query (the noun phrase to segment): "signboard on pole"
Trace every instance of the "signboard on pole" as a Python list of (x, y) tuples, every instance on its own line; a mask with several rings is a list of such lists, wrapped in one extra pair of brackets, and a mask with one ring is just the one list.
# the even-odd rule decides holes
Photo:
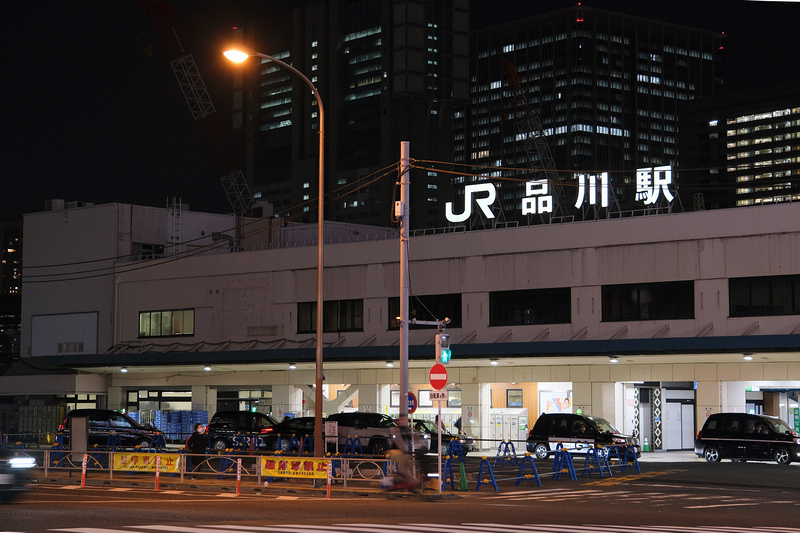
[(444, 390), (445, 391), (432, 391), (428, 394), (431, 401), (443, 401), (448, 402), (448, 391)]
[(434, 389), (439, 390), (446, 386), (447, 382), (447, 371), (445, 366), (437, 362), (432, 368), (429, 374), (429, 381), (431, 385)]

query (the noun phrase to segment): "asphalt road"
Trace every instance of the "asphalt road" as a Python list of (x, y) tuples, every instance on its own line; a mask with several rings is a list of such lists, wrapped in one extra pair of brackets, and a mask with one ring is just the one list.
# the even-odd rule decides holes
[(393, 495), (374, 487), (345, 491), (337, 487), (328, 500), (324, 489), (312, 490), (307, 483), (273, 483), (265, 489), (244, 491), (238, 496), (216, 481), (166, 482), (155, 492), (152, 485), (118, 476), (112, 481), (101, 479), (82, 488), (71, 478), (42, 479), (15, 503), (0, 508), (0, 531), (28, 532), (63, 531), (90, 533), (118, 533), (124, 531), (176, 532), (283, 531), (303, 532), (328, 531), (344, 532), (483, 531), (605, 531), (696, 531), (759, 532), (800, 531), (800, 465), (781, 466), (773, 463), (708, 463), (688, 457), (684, 462), (641, 461), (642, 474), (630, 469), (602, 478), (595, 472), (571, 481), (567, 476), (557, 480), (545, 475), (547, 463), (540, 463), (541, 488), (531, 479), (517, 486), (498, 468), (498, 490), (486, 483), (476, 492), (476, 481), (469, 482), (469, 491), (444, 491), (449, 499), (416, 495)]

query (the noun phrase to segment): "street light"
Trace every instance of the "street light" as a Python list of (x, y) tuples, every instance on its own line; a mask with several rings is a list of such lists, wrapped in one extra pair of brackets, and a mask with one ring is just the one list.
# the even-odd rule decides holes
[(317, 89), (307, 77), (293, 66), (287, 63), (269, 55), (243, 48), (228, 50), (224, 52), (225, 57), (234, 62), (239, 63), (244, 62), (249, 56), (256, 56), (274, 62), (299, 76), (311, 90), (317, 102), (319, 117), (319, 130), (318, 211), (318, 251), (317, 284), (316, 348), (315, 410), (314, 448), (315, 456), (322, 457), (325, 453), (325, 447), (323, 439), (323, 422), (322, 418), (323, 400), (322, 386), (323, 382), (323, 258), (324, 221), (323, 210), (324, 194), (324, 113), (322, 100)]

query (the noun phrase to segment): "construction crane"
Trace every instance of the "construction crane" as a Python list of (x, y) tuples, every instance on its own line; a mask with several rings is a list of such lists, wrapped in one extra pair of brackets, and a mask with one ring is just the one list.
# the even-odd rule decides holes
[[(539, 112), (532, 105), (527, 96), (527, 92), (521, 80), (516, 66), (507, 60), (503, 60), (503, 66), (514, 98), (516, 123), (518, 131), (523, 140), (529, 163), (533, 171), (533, 180), (547, 179), (554, 199), (553, 212), (549, 222), (558, 217), (562, 220), (572, 218), (568, 214), (566, 207), (566, 194), (557, 173), (554, 160), (544, 133)], [(610, 204), (619, 212), (619, 205), (614, 187), (609, 187)], [(582, 219), (586, 219), (587, 212), (585, 207), (582, 213)], [(598, 219), (599, 213), (595, 207), (594, 217)]]
[(565, 206), (565, 193), (561, 184), (550, 149), (544, 134), (540, 115), (530, 102), (525, 87), (521, 81), (516, 65), (504, 59), (502, 64), (511, 90), (515, 106), (514, 113), (518, 133), (522, 138), (533, 180), (541, 180), (546, 179), (553, 196), (553, 217), (567, 217)]
[(215, 109), (193, 56), (186, 48), (177, 21), (177, 16), (173, 7), (166, 3), (158, 0), (148, 0), (139, 4), (139, 8), (144, 11), (157, 30), (166, 54), (186, 102), (220, 175), (220, 179), (236, 219), (236, 246), (241, 238), (241, 218), (253, 208), (254, 202), (246, 180), (236, 157), (229, 138), (223, 128), (220, 118)]

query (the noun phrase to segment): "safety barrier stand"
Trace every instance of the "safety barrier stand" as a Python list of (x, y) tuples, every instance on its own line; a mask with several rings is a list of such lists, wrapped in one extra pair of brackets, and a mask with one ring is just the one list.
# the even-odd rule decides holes
[(464, 453), (463, 448), (460, 441), (456, 439), (452, 439), (448, 444), (448, 448), (446, 454), (452, 457), (457, 457), (463, 462), (465, 461), (465, 457)]
[(235, 460), (231, 458), (237, 453), (233, 450), (224, 454), (221, 458), (219, 466), (219, 471), (215, 479), (224, 479), (224, 474), (233, 471), (236, 464)]
[(630, 466), (635, 467), (636, 471), (641, 474), (641, 469), (638, 462), (638, 459), (635, 448), (632, 446), (625, 446), (625, 450), (623, 455), (620, 461), (620, 471), (624, 473), (624, 469)]
[[(540, 479), (536, 465), (530, 453), (526, 453), (520, 461), (520, 464), (515, 485), (518, 486), (523, 479), (535, 479), (539, 487), (543, 485)], [(524, 472), (526, 465), (532, 470), (532, 474), (525, 474)]]
[(591, 475), (595, 469), (599, 472), (601, 478), (605, 477), (606, 471), (610, 478), (612, 475), (608, 459), (608, 453), (602, 453), (600, 446), (590, 446), (585, 453), (585, 459), (582, 476)]
[(343, 453), (343, 455), (348, 455), (352, 456), (357, 455), (363, 455), (362, 445), (359, 437), (352, 438), (348, 436), (345, 442)]
[(572, 481), (577, 481), (577, 477), (572, 457), (569, 451), (563, 448), (563, 444), (558, 442), (554, 456), (553, 469), (553, 480), (559, 480), (562, 473), (568, 473)]
[(506, 463), (516, 466), (518, 463), (513, 443), (510, 441), (503, 440), (498, 447), (498, 451), (494, 463), (494, 467), (496, 467), (499, 460), (501, 468)]
[(149, 447), (147, 449), (148, 452), (157, 453), (162, 453), (166, 452), (166, 444), (165, 439), (163, 434), (158, 434), (151, 442)]
[(312, 456), (314, 452), (313, 439), (309, 435), (305, 435), (303, 439), (299, 448), (299, 455), (308, 454), (312, 454)]
[(454, 474), (452, 464), (453, 456), (448, 455), (443, 466), (443, 470), (442, 475), (443, 475), (442, 486), (442, 490), (446, 489), (449, 483), (451, 490), (455, 490)]
[(289, 443), (287, 451), (289, 453), (296, 451), (300, 454), (301, 444), (298, 438), (294, 435), (289, 439)]
[(485, 456), (482, 459), (479, 467), (477, 484), (476, 491), (480, 491), (480, 486), (483, 484), (489, 483), (489, 479), (483, 479), (484, 465), (486, 467), (491, 478), (491, 482), (496, 490), (494, 491), (499, 491), (494, 474), (493, 473), (492, 468), (489, 462)]
[(331, 479), (333, 484), (338, 484), (340, 477), (343, 481), (345, 478), (345, 474), (343, 470), (343, 461), (340, 457), (335, 459), (331, 458), (330, 460), (331, 470)]
[(88, 458), (92, 461), (88, 464), (88, 468), (100, 468), (101, 470), (106, 467), (105, 462), (106, 457), (107, 457), (106, 453), (100, 450), (97, 444), (92, 446), (92, 451), (88, 454)]

